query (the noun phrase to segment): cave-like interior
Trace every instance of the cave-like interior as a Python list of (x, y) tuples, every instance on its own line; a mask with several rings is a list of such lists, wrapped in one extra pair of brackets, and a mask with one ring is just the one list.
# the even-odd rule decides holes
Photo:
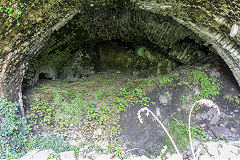
[[(131, 152), (137, 155), (157, 156), (165, 141), (164, 133), (159, 126), (150, 120), (146, 120), (149, 124), (140, 124), (137, 118), (137, 113), (140, 107), (148, 106), (167, 124), (171, 124), (170, 120), (172, 116), (180, 115), (182, 119), (186, 119), (189, 107), (197, 100), (201, 98), (212, 98), (218, 100), (232, 88), (237, 87), (237, 83), (233, 80), (233, 76), (225, 63), (210, 44), (206, 42), (191, 30), (176, 21), (171, 16), (149, 12), (145, 10), (129, 8), (122, 6), (115, 7), (109, 6), (102, 6), (98, 9), (84, 8), (62, 27), (53, 33), (43, 48), (31, 59), (23, 80), (24, 103), (31, 123), (36, 123), (34, 127), (35, 132), (46, 131), (44, 124), (66, 128), (70, 126), (77, 132), (81, 129), (83, 136), (90, 142), (98, 131), (104, 136), (109, 134), (112, 129), (105, 126), (117, 127), (119, 123), (122, 130), (121, 136), (129, 149), (143, 147), (144, 154), (141, 150)], [(225, 124), (224, 120), (213, 116), (209, 118), (208, 111), (205, 120), (194, 121), (197, 125), (202, 125), (208, 120), (206, 128), (210, 128), (217, 124)], [(227, 85), (229, 80), (234, 83), (228, 86), (228, 91), (220, 93), (220, 77), (224, 79)], [(230, 114), (234, 109), (234, 105), (239, 105), (235, 94), (231, 106), (223, 109)], [(32, 92), (27, 93), (29, 88), (44, 81), (48, 82)], [(54, 108), (49, 112), (43, 109), (35, 110), (34, 106), (49, 108)], [(220, 76), (221, 69), (227, 70), (229, 76)], [(145, 94), (151, 98), (143, 97), (144, 87), (150, 90)], [(103, 74), (97, 73), (113, 73), (114, 76), (110, 78)], [(207, 132), (214, 137), (217, 129)], [(228, 104), (227, 100), (220, 101), (224, 107)], [(231, 127), (238, 128), (238, 124), (231, 123)], [(158, 77), (158, 80), (140, 79)], [(240, 135), (234, 133), (233, 140)], [(144, 83), (136, 81), (129, 81), (139, 79)], [(135, 106), (126, 111), (130, 105)], [(118, 76), (123, 73), (129, 76)], [(168, 74), (176, 70), (173, 75)], [(36, 113), (37, 117), (30, 117)], [(82, 119), (82, 112), (86, 117)], [(45, 121), (46, 116), (51, 117)], [(37, 112), (43, 112), (42, 116)]]
[(147, 12), (143, 10), (135, 10), (123, 7), (118, 8), (107, 6), (98, 10), (92, 9), (87, 9), (76, 15), (63, 27), (56, 31), (49, 40), (46, 46), (34, 57), (24, 78), (23, 85), (23, 89), (27, 86), (33, 86), (39, 79), (58, 80), (77, 80), (91, 76), (98, 72), (111, 70), (129, 73), (133, 75), (138, 75), (142, 77), (154, 76), (168, 73), (178, 66), (185, 65), (190, 65), (212, 56), (214, 51), (209, 44), (205, 42), (190, 30), (178, 23), (170, 17)]
[[(25, 154), (33, 159), (122, 159), (161, 159), (240, 159), (240, 47), (240, 23), (239, 0), (204, 1), (182, 0), (7, 0), (1, 0), (0, 9), (0, 21), (2, 25), (0, 31), (0, 140), (0, 159), (18, 159)], [(191, 148), (191, 138), (194, 143)], [(194, 158), (195, 153), (199, 158)]]

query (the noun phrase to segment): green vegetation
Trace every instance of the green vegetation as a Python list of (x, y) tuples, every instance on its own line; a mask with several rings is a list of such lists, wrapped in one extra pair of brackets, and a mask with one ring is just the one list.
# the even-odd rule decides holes
[(31, 109), (27, 117), (28, 117), (29, 121), (35, 125), (38, 124), (43, 126), (41, 127), (53, 125), (51, 126), (59, 125), (63, 127), (68, 127), (71, 125), (77, 125), (81, 122), (83, 114), (86, 113), (86, 118), (90, 120), (98, 120), (103, 121), (102, 117), (109, 114), (109, 109), (104, 106), (97, 106), (97, 103), (93, 101), (88, 101), (90, 102), (85, 101), (82, 94), (81, 93), (75, 94), (77, 95), (72, 96), (72, 100), (68, 104), (65, 100), (64, 102), (64, 98), (59, 92), (55, 92), (52, 103), (47, 102), (43, 100), (38, 99), (34, 100), (34, 102), (32, 106), (31, 104)]
[[(176, 89), (174, 87), (184, 89), (187, 93), (195, 88), (199, 88), (199, 94), (193, 96), (193, 101), (203, 98), (208, 98), (213, 99), (218, 95), (221, 88), (221, 83), (212, 77), (209, 77), (206, 73), (196, 70), (184, 72), (181, 76), (177, 76), (170, 74), (149, 79), (134, 79), (125, 75), (113, 74), (97, 74), (92, 78), (79, 81), (47, 81), (39, 87), (32, 90), (32, 94), (28, 96), (28, 102), (30, 106), (27, 111), (27, 121), (33, 126), (37, 125), (41, 129), (47, 131), (59, 131), (63, 133), (71, 128), (79, 128), (80, 125), (83, 126), (81, 132), (87, 139), (92, 137), (88, 132), (93, 132), (97, 127), (105, 131), (101, 133), (101, 138), (111, 140), (112, 143), (108, 147), (107, 153), (111, 153), (120, 158), (124, 158), (124, 146), (121, 139), (111, 139), (120, 133), (118, 122), (120, 118), (120, 112), (125, 111), (130, 107), (137, 104), (139, 106), (150, 106), (158, 104), (145, 95), (150, 92), (159, 87), (169, 99), (172, 95), (168, 88)], [(75, 148), (59, 137), (55, 136), (45, 137), (37, 136), (30, 138), (25, 136), (30, 133), (30, 126), (25, 124), (27, 122), (19, 117), (26, 127), (24, 131), (20, 131), (24, 140), (16, 140), (20, 141), (20, 145), (16, 151), (5, 151), (13, 153), (19, 152), (19, 156), (31, 149), (37, 148), (44, 149), (53, 149), (56, 153), (69, 150), (76, 150), (77, 153), (80, 148)], [(172, 119), (169, 126), (169, 131), (180, 150), (183, 151), (188, 143), (188, 130), (187, 125), (180, 120)], [(203, 129), (192, 125), (191, 128), (193, 138), (204, 141), (208, 141), (208, 136)], [(11, 136), (16, 136), (15, 131), (23, 129), (24, 127), (15, 128), (5, 131)], [(170, 152), (175, 151), (167, 137), (166, 144)], [(179, 102), (188, 103), (185, 92)], [(18, 158), (17, 154), (8, 155), (4, 154), (5, 157)], [(200, 106), (196, 106), (194, 111), (200, 110)], [(1, 99), (1, 104), (5, 104), (4, 99)], [(14, 113), (18, 114), (16, 106)], [(5, 148), (10, 146), (12, 145), (5, 145)], [(18, 121), (13, 122), (19, 125)], [(8, 127), (15, 126), (10, 124)], [(0, 113), (5, 115), (5, 112)], [(225, 139), (220, 137), (219, 139)]]
[(46, 150), (47, 149), (51, 149), (57, 153), (63, 152), (71, 150), (73, 150), (73, 148), (69, 143), (64, 141), (64, 138), (61, 137), (57, 135), (49, 135), (45, 137), (37, 135), (30, 139), (26, 147), (28, 151), (36, 149)]
[(31, 106), (31, 110), (32, 110), (31, 114), (30, 114), (26, 117), (29, 119), (31, 119), (32, 123), (35, 125), (39, 123), (39, 124), (48, 125), (51, 123), (53, 114), (55, 113), (55, 108), (54, 106), (50, 106), (48, 103), (48, 102), (38, 99), (37, 99), (35, 100), (34, 101), (34, 105)]
[(27, 123), (26, 119), (22, 118), (19, 114), (18, 106), (14, 103), (9, 102), (7, 99), (0, 97), (0, 120), (1, 124), (0, 129), (0, 159), (16, 159), (20, 157), (26, 153), (26, 148), (30, 134), (31, 129), (29, 125)]
[(183, 96), (182, 98), (182, 102), (183, 104), (187, 102), (186, 96)]
[(209, 77), (206, 73), (199, 71), (195, 70), (190, 73), (193, 75), (193, 85), (195, 86), (199, 86), (201, 87), (201, 91), (199, 96), (197, 96), (193, 97), (197, 100), (201, 99), (202, 98), (210, 98), (219, 94), (221, 83), (218, 81), (215, 82), (215, 80), (213, 76)]
[[(180, 152), (184, 152), (182, 151), (186, 150), (188, 143), (189, 145), (188, 132), (188, 124), (179, 119), (179, 120), (172, 118), (169, 124), (168, 130), (173, 139), (180, 151)], [(203, 141), (208, 141), (209, 139), (208, 135), (207, 134), (204, 130), (204, 129), (200, 127), (196, 127), (196, 126), (192, 124), (191, 127), (191, 134), (194, 139), (197, 139)], [(175, 151), (173, 146), (169, 139), (166, 136), (166, 140), (165, 143), (167, 146), (168, 150), (170, 153), (174, 153)]]
[[(120, 112), (125, 111), (131, 106), (137, 104), (148, 106), (151, 98), (144, 96), (146, 92), (146, 81), (129, 80), (128, 77), (124, 77), (120, 78), (113, 74), (97, 74), (94, 78), (78, 81), (71, 82), (65, 81), (58, 81), (56, 82), (50, 81), (38, 88), (34, 88), (34, 92), (31, 96), (30, 108), (27, 113), (28, 120), (32, 125), (36, 125), (45, 130), (50, 130), (67, 131), (69, 127), (76, 127), (83, 124), (85, 128), (83, 132), (90, 132), (99, 127), (109, 131), (109, 134), (112, 127), (117, 127), (117, 122), (120, 118)], [(106, 133), (103, 137), (109, 137)]]
[[(26, 119), (20, 117), (19, 113), (18, 106), (14, 103), (9, 102), (6, 98), (0, 98), (0, 115), (1, 119), (0, 142), (0, 159), (17, 159), (21, 157), (29, 151), (35, 149), (45, 150), (46, 149), (51, 149), (58, 153), (71, 150), (79, 151), (82, 146), (78, 147), (72, 146), (61, 137), (57, 135), (50, 135), (45, 137), (37, 135), (32, 138), (30, 133), (31, 129), (30, 125), (27, 125)], [(122, 155), (121, 152), (123, 148), (121, 147), (122, 141), (119, 141), (109, 147), (109, 152), (113, 153), (120, 157)], [(36, 115), (39, 116), (39, 119), (43, 119), (39, 108), (44, 108), (44, 113), (47, 113), (47, 110), (45, 108), (48, 104), (45, 103), (40, 101), (35, 101), (37, 104), (36, 111)], [(87, 147), (89, 148), (83, 152), (90, 152), (91, 150), (95, 150), (99, 152), (104, 152), (98, 145), (93, 147)], [(118, 128), (113, 128), (112, 131), (114, 134), (118, 133)], [(38, 123), (42, 121), (40, 121), (34, 121)]]
[(121, 138), (117, 139), (115, 139), (109, 147), (108, 145), (108, 153), (113, 153), (114, 155), (115, 156), (121, 159), (126, 158), (124, 154), (124, 152), (126, 148), (125, 148)]
[(226, 97), (222, 97), (230, 102), (234, 102), (238, 104), (240, 103), (240, 99), (238, 98), (236, 98), (232, 96), (224, 96)]
[(0, 6), (0, 12), (1, 16), (3, 16), (6, 20), (7, 21), (11, 24), (15, 22), (16, 22), (17, 26), (20, 26), (20, 22), (19, 19), (20, 19), (22, 15), (22, 11), (24, 7), (24, 4), (22, 3), (18, 0), (10, 0), (12, 1), (7, 1), (2, 3)]
[(221, 136), (216, 138), (216, 142), (217, 141), (221, 140), (226, 142), (227, 143), (229, 138), (224, 135)]
[[(194, 95), (193, 101), (202, 98), (212, 98), (219, 94), (221, 83), (212, 77), (209, 77), (206, 73), (196, 70), (191, 71), (184, 71), (181, 77), (170, 74), (149, 79), (148, 78), (135, 80), (126, 76), (117, 77), (121, 75), (111, 74), (98, 74), (90, 79), (70, 82), (66, 81), (55, 81), (57, 82), (50, 81), (40, 87), (35, 89), (31, 99), (32, 99), (30, 110), (28, 110), (28, 119), (31, 124), (38, 125), (46, 129), (51, 129), (67, 130), (69, 127), (76, 126), (83, 124), (94, 130), (98, 125), (110, 131), (112, 127), (116, 127), (117, 123), (120, 118), (120, 112), (125, 111), (130, 107), (136, 104), (144, 106), (154, 105), (157, 102), (152, 102), (149, 97), (144, 96), (146, 93), (153, 90), (157, 85), (165, 90), (166, 90), (170, 87), (177, 87), (177, 85), (185, 88), (186, 92), (194, 88), (198, 87), (200, 91), (199, 95)], [(171, 93), (165, 91), (166, 97), (171, 97)], [(186, 96), (183, 96), (182, 103), (186, 103)], [(194, 112), (200, 109), (197, 105)]]
[[(193, 104), (195, 100), (196, 101), (200, 99), (204, 99), (205, 98), (214, 100), (220, 93), (222, 86), (221, 81), (211, 76), (209, 76), (205, 73), (201, 71), (197, 70), (191, 70), (193, 71), (188, 71), (183, 73), (183, 75), (184, 79), (179, 79), (181, 78), (176, 77), (177, 82), (175, 83), (179, 86), (185, 87), (184, 88), (186, 93), (193, 90), (193, 89), (198, 90), (199, 93), (196, 93), (192, 95), (192, 98), (190, 102), (188, 102), (188, 103)], [(187, 97), (185, 96), (187, 95), (183, 95), (182, 98), (181, 103), (183, 104), (187, 103)], [(198, 104), (196, 106), (194, 109), (193, 113), (198, 110), (200, 109)], [(186, 111), (188, 111), (188, 108), (186, 108)]]
[[(7, 99), (1, 97), (0, 100), (0, 115), (1, 119), (0, 142), (0, 151), (1, 149), (0, 155), (0, 159), (17, 159), (21, 157), (29, 151), (35, 149), (51, 149), (55, 151), (57, 153), (70, 150), (72, 149), (72, 147), (60, 137), (56, 135), (52, 135), (45, 137), (44, 137), (37, 135), (33, 137), (31, 137), (31, 128), (29, 124), (28, 126), (26, 119), (21, 117), (19, 114), (18, 106), (14, 103), (9, 102)], [(43, 105), (39, 100), (38, 102), (39, 106)], [(39, 108), (35, 110), (39, 112)]]
[[(185, 91), (193, 90), (195, 88), (199, 88), (200, 94), (198, 95), (193, 94), (194, 101), (204, 98), (214, 99), (215, 96), (219, 95), (221, 87), (221, 82), (213, 77), (211, 76), (209, 76), (204, 72), (197, 70), (188, 71), (184, 70), (181, 74), (183, 75), (179, 76), (174, 76), (173, 74), (169, 74), (154, 78), (153, 79), (152, 81), (158, 81), (159, 86), (162, 86), (167, 89), (167, 88), (179, 86), (185, 87)], [(182, 99), (182, 103), (186, 103), (186, 96), (183, 96)], [(167, 95), (168, 97), (170, 96), (168, 95)]]
[(159, 80), (160, 85), (166, 84), (167, 83), (168, 84), (173, 81), (173, 78), (171, 74), (167, 74), (169, 75), (166, 75), (159, 77), (158, 82)]

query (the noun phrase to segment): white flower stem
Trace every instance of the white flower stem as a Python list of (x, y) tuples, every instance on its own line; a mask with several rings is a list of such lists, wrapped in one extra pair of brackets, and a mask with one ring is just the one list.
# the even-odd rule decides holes
[(219, 107), (215, 104), (214, 103), (213, 101), (206, 99), (201, 99), (197, 101), (193, 104), (193, 105), (190, 110), (188, 122), (188, 126), (189, 138), (190, 145), (193, 158), (193, 160), (196, 160), (197, 159), (195, 155), (192, 141), (191, 132), (191, 118), (192, 112), (196, 104), (199, 103), (200, 105), (204, 105), (208, 107), (212, 107), (216, 109), (219, 115), (220, 115), (220, 111)]
[(152, 111), (145, 107), (143, 110), (145, 110), (150, 113), (152, 114), (152, 115), (158, 122), (162, 127), (166, 133), (174, 147), (177, 153), (177, 154), (181, 154), (180, 153), (175, 143), (167, 130), (163, 124)]
[(188, 121), (189, 121), (188, 125), (189, 139), (191, 150), (193, 158), (193, 160), (196, 160), (195, 153), (194, 155), (194, 150), (192, 141), (191, 132), (191, 114), (193, 109), (196, 104), (197, 103), (198, 103), (198, 101), (194, 103), (194, 104), (191, 109), (189, 114), (189, 118)]

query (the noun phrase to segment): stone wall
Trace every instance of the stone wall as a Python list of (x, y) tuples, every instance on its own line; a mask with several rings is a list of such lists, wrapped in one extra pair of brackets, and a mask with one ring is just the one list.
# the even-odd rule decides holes
[[(159, 0), (155, 1), (149, 0), (137, 1), (135, 2), (128, 0), (105, 1), (95, 0), (90, 1), (80, 0), (73, 1), (61, 0), (47, 2), (43, 1), (28, 1), (23, 10), (23, 14), (20, 20), (22, 25), (19, 28), (15, 23), (9, 24), (4, 16), (0, 17), (0, 22), (3, 26), (0, 31), (0, 95), (4, 96), (13, 101), (18, 101), (21, 105), (22, 101), (22, 84), (25, 73), (28, 71), (29, 65), (38, 57), (44, 54), (51, 44), (51, 39), (56, 36), (56, 32), (61, 35), (57, 42), (62, 42), (67, 44), (74, 41), (73, 45), (97, 43), (106, 40), (119, 39), (130, 42), (137, 41), (149, 41), (158, 46), (164, 51), (177, 46), (175, 45), (186, 38), (191, 39), (196, 42), (207, 46), (214, 52), (220, 55), (234, 74), (236, 81), (240, 84), (240, 58), (239, 47), (240, 43), (238, 36), (230, 37), (229, 35), (232, 25), (240, 21), (239, 0), (233, 0), (210, 1), (200, 0), (196, 1), (190, 0), (181, 0), (171, 1)], [(54, 53), (57, 50), (53, 49)]]

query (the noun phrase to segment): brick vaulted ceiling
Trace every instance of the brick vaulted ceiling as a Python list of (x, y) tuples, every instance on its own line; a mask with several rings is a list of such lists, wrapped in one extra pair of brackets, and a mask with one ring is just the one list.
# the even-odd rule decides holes
[(56, 45), (68, 45), (71, 41), (71, 46), (86, 45), (103, 41), (118, 39), (129, 42), (135, 42), (148, 41), (158, 46), (163, 50), (167, 50), (175, 47), (178, 42), (188, 37), (198, 42), (202, 42), (217, 54), (221, 56), (232, 72), (239, 85), (240, 85), (240, 58), (239, 47), (240, 43), (238, 34), (234, 37), (229, 36), (230, 31), (233, 24), (238, 24), (240, 15), (240, 2), (232, 0), (212, 1), (210, 2), (202, 0), (197, 1), (187, 0), (168, 1), (162, 0), (153, 1), (149, 0), (137, 1), (125, 0), (107, 0), (103, 1), (99, 0), (92, 1), (78, 0), (72, 1), (56, 0), (55, 3), (42, 1), (29, 1), (24, 9), (23, 14), (20, 20), (22, 25), (19, 27), (15, 24), (10, 24), (1, 16), (0, 21), (1, 25), (0, 34), (0, 95), (4, 96), (13, 101), (18, 101), (21, 105), (22, 101), (22, 84), (24, 76), (29, 68), (29, 64), (38, 56), (44, 53), (47, 48), (51, 47), (51, 41), (53, 38), (58, 39)]

